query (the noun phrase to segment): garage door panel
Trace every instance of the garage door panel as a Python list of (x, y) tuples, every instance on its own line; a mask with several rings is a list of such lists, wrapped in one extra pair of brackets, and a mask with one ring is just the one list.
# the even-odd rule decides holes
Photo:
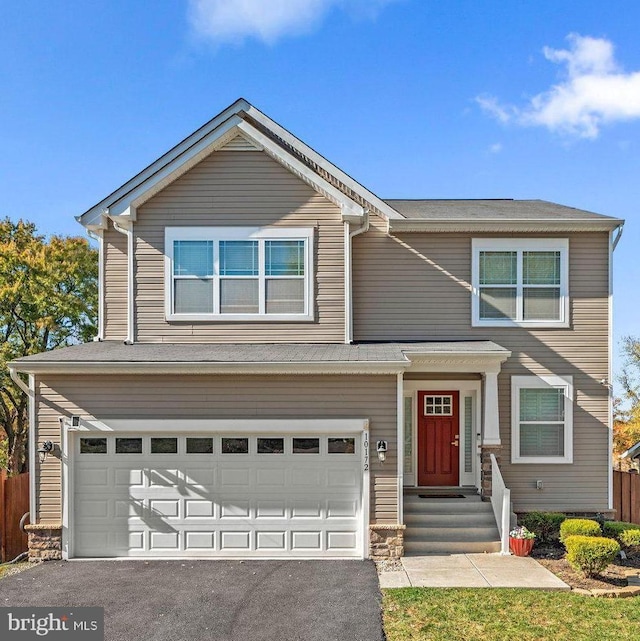
[[(257, 453), (257, 436), (248, 436), (248, 453), (222, 454), (219, 435), (201, 435), (201, 442), (186, 443), (185, 437), (177, 437), (178, 454), (152, 454), (149, 441), (152, 435), (126, 435), (130, 439), (142, 439), (143, 454), (114, 454), (112, 435), (107, 455), (78, 455), (74, 462), (74, 553), (78, 556), (167, 557), (176, 556), (207, 557), (313, 557), (332, 556), (361, 557), (362, 523), (361, 489), (362, 469), (360, 459), (352, 454), (327, 454), (327, 437), (314, 437), (321, 445), (315, 453), (293, 454), (291, 436), (280, 439), (278, 453)], [(187, 446), (209, 450), (206, 454), (188, 454)]]

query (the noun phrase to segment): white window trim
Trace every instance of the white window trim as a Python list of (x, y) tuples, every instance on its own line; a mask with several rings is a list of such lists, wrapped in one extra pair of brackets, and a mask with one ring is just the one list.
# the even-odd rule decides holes
[[(314, 320), (314, 228), (272, 227), (265, 228), (253, 227), (165, 227), (165, 316), (168, 321), (240, 321), (257, 322), (308, 321)], [(218, 241), (231, 240), (266, 240), (305, 240), (305, 308), (302, 314), (267, 314), (264, 310), (264, 305), (260, 304), (261, 312), (253, 314), (189, 313), (174, 313), (173, 260), (174, 241), (185, 240), (212, 240), (218, 248)], [(219, 275), (214, 267), (213, 285), (214, 289), (214, 310), (219, 309), (215, 302), (219, 297)], [(264, 262), (261, 257), (260, 268), (260, 301), (264, 300), (264, 293), (262, 285), (265, 280), (264, 271)], [(218, 262), (218, 254), (214, 247), (214, 263)]]
[[(511, 376), (511, 414), (512, 428), (511, 432), (512, 440), (511, 462), (515, 464), (573, 464), (573, 413), (574, 393), (572, 376), (532, 376)], [(565, 398), (564, 417), (564, 456), (524, 457), (520, 456), (520, 388), (547, 388), (549, 387), (563, 389)]]
[[(472, 243), (472, 327), (515, 327), (538, 328), (570, 328), (569, 307), (569, 241), (565, 238), (537, 238), (533, 239), (487, 238), (473, 238)], [(480, 309), (479, 256), (481, 251), (557, 251), (561, 252), (560, 305), (560, 320), (527, 321), (520, 319), (480, 319), (479, 313)], [(518, 262), (517, 307), (518, 317), (522, 312), (522, 288), (521, 261), (519, 256)]]

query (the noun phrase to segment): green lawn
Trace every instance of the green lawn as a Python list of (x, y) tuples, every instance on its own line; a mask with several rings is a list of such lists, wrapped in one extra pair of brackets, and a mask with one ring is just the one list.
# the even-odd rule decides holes
[(388, 641), (503, 641), (563, 640), (580, 641), (638, 641), (640, 637), (640, 598), (611, 599), (586, 597), (569, 593), (518, 589), (448, 589), (406, 588), (402, 589), (383, 590), (384, 623)]

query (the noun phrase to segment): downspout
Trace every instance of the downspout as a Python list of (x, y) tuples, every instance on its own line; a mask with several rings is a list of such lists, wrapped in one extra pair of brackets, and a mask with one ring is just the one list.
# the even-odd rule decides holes
[(351, 231), (349, 222), (345, 221), (344, 226), (345, 264), (345, 343), (349, 344), (353, 342), (353, 316), (352, 293), (352, 239), (359, 234), (366, 233), (369, 229), (369, 211), (364, 208), (364, 216), (362, 225), (353, 231)]
[(98, 276), (98, 333), (94, 340), (95, 341), (104, 341), (104, 260), (103, 251), (104, 247), (103, 240), (103, 232), (96, 233), (89, 229), (88, 228), (87, 233), (89, 237), (98, 242), (99, 247)]
[[(608, 509), (613, 510), (613, 462), (612, 458), (613, 454), (613, 386), (612, 382), (613, 376), (613, 254), (622, 236), (624, 226), (624, 222), (615, 229), (609, 232), (609, 249), (608, 282), (609, 289), (608, 294), (608, 376), (607, 384), (608, 392), (608, 445), (609, 459), (608, 500)], [(617, 235), (613, 236), (617, 229)]]
[(134, 313), (134, 261), (133, 224), (131, 221), (128, 227), (124, 227), (112, 220), (114, 229), (127, 237), (127, 337), (124, 343), (130, 345), (135, 342)]

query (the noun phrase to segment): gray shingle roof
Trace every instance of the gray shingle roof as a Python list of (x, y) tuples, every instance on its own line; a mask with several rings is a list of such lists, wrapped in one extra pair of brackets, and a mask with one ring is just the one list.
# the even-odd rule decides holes
[(151, 343), (127, 345), (119, 341), (103, 341), (62, 348), (18, 359), (12, 362), (19, 371), (22, 365), (64, 363), (276, 363), (386, 362), (407, 363), (406, 353), (416, 352), (434, 354), (462, 354), (472, 352), (477, 354), (508, 353), (505, 349), (490, 341), (466, 341), (397, 343), (323, 344), (230, 344)]
[(566, 221), (570, 222), (585, 221), (607, 221), (616, 222), (615, 218), (542, 200), (489, 199), (485, 200), (430, 200), (386, 199), (387, 203), (406, 218), (440, 221), (486, 222), (491, 221), (551, 221), (555, 222)]

